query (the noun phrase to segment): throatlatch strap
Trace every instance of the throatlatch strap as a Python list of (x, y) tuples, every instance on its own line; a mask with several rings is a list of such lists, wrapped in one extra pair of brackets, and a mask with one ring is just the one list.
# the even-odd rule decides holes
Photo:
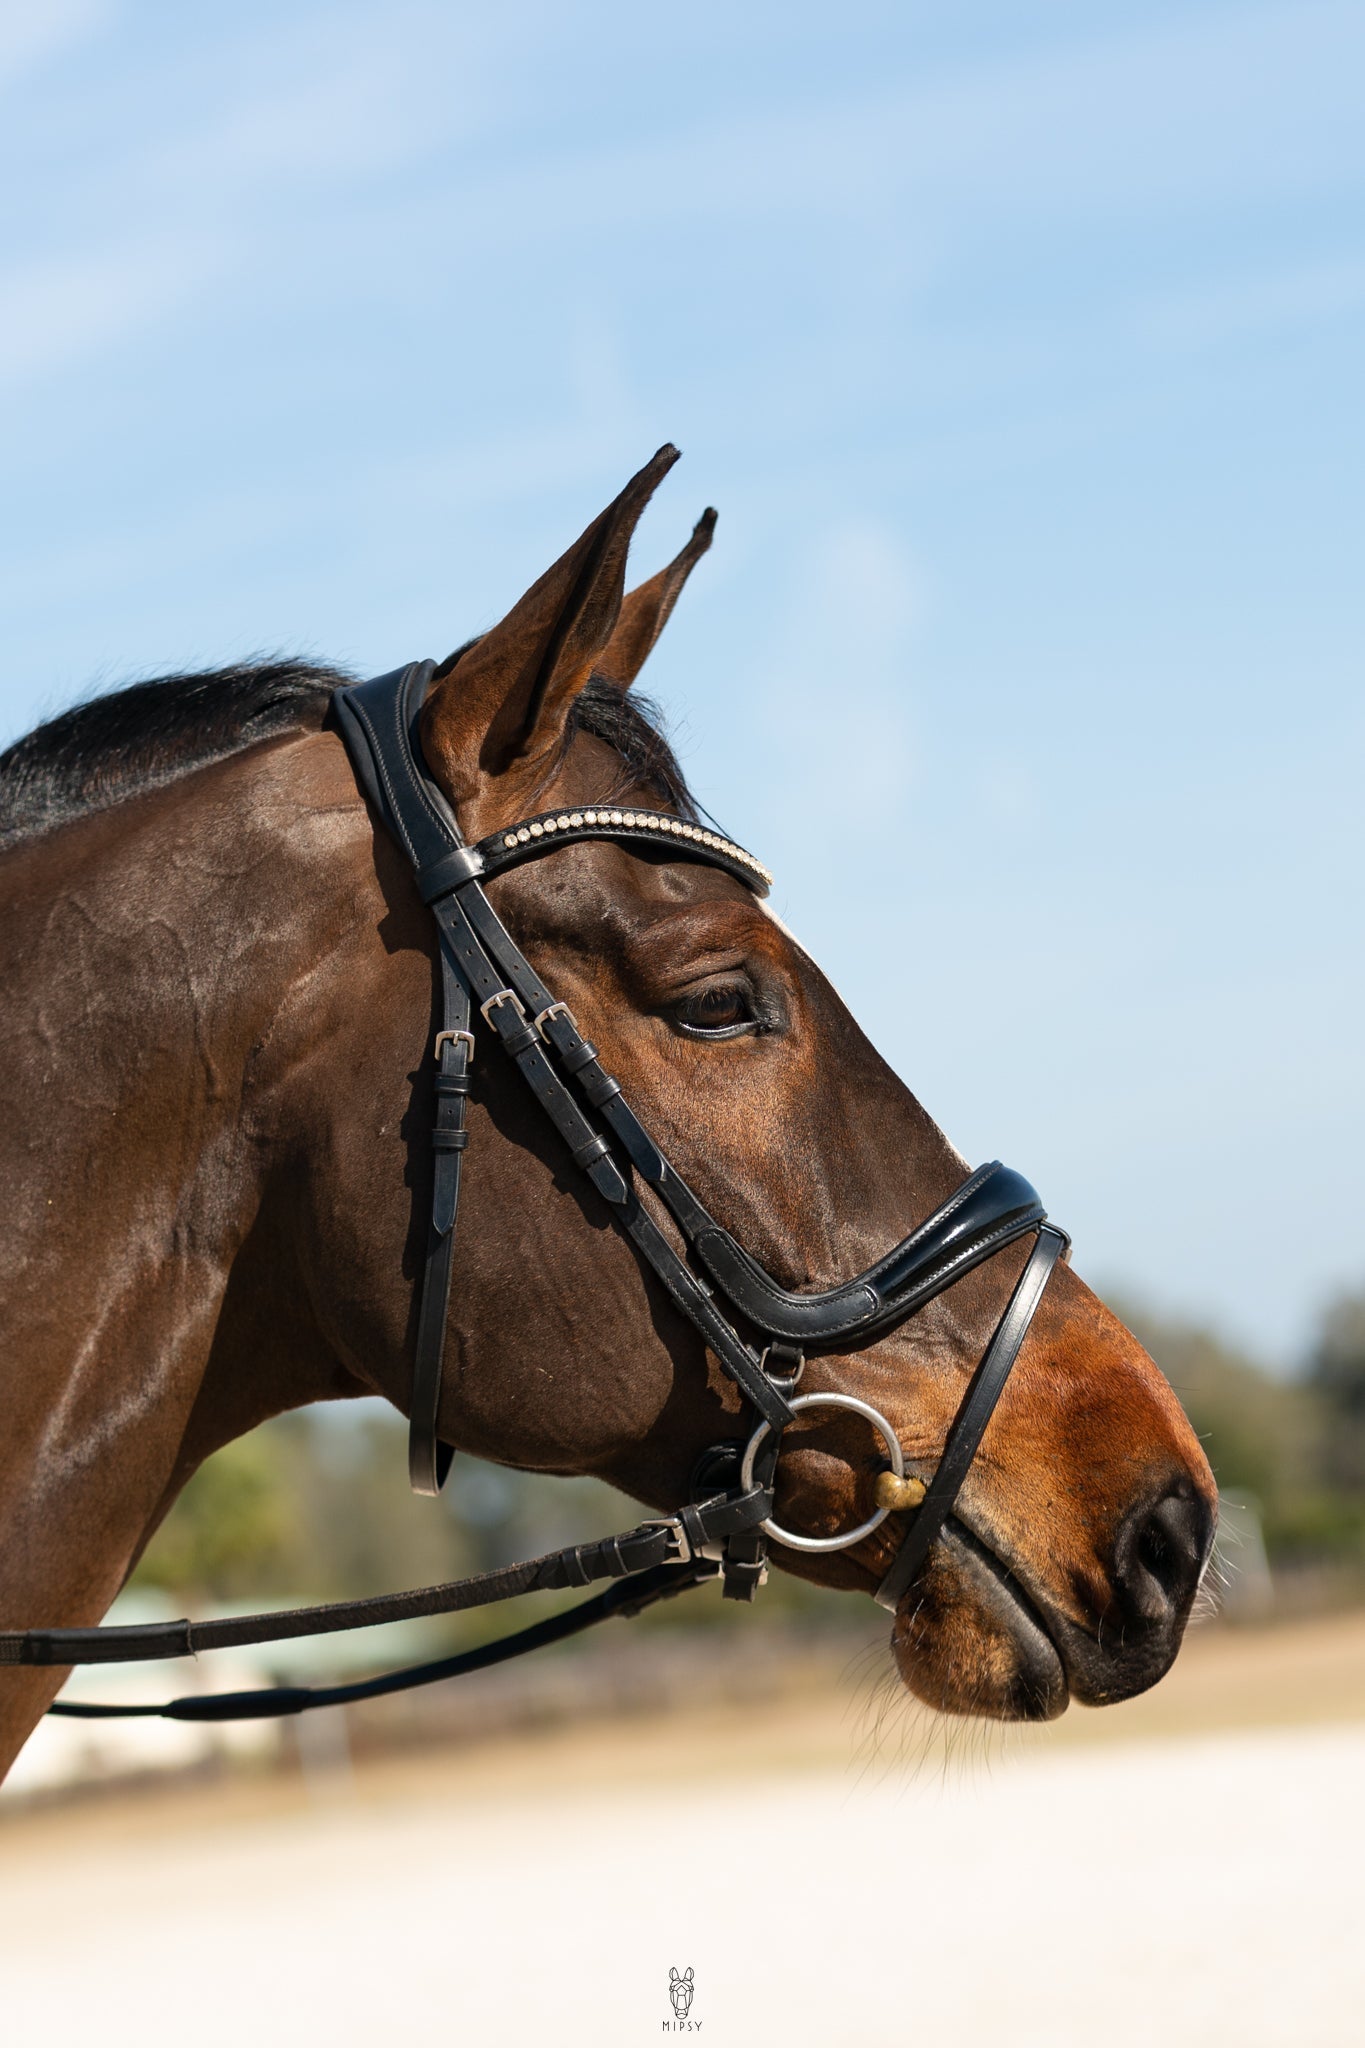
[(413, 1491), (427, 1496), (440, 1492), (453, 1460), (453, 1449), (438, 1440), (437, 1425), (451, 1286), (462, 1155), (467, 1143), (466, 1110), (473, 1045), (469, 994), (442, 946), (439, 950), (442, 988), (441, 1025), (435, 1043), (434, 1116), (431, 1134), (433, 1161), (433, 1193), (419, 1305), (409, 1423), (409, 1477)]

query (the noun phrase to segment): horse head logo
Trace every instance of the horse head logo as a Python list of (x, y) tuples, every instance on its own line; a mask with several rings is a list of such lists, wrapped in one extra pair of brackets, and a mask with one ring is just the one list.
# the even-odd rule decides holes
[(680, 2020), (687, 2016), (692, 2000), (694, 1989), (694, 1972), (690, 1965), (681, 1976), (675, 1966), (670, 1969), (670, 1994), (675, 2014)]

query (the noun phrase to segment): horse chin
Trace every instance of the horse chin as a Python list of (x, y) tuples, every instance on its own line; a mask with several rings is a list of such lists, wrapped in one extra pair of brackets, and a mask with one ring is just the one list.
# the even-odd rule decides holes
[(1046, 1721), (1059, 1717), (1069, 1704), (1069, 1686), (1062, 1657), (1041, 1616), (1004, 1565), (959, 1523), (948, 1523), (933, 1562), (918, 1588), (900, 1605), (893, 1632), (893, 1649), (903, 1683), (925, 1704), (946, 1713), (1008, 1721)]

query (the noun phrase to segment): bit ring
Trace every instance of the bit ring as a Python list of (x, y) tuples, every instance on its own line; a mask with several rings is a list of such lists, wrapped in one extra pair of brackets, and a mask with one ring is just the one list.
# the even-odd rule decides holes
[[(884, 1440), (894, 1476), (899, 1480), (904, 1478), (904, 1459), (899, 1439), (888, 1421), (869, 1404), (852, 1395), (830, 1392), (809, 1394), (791, 1399), (789, 1405), (793, 1413), (815, 1406), (835, 1407), (857, 1414), (872, 1424)], [(770, 1538), (788, 1548), (806, 1552), (832, 1552), (854, 1546), (879, 1527), (892, 1510), (880, 1506), (871, 1517), (847, 1533), (829, 1538), (808, 1537), (787, 1531), (770, 1518), (760, 1526)], [(758, 1449), (772, 1426), (765, 1420), (760, 1423), (747, 1444), (741, 1469), (741, 1486), (747, 1490), (754, 1482), (754, 1466)]]

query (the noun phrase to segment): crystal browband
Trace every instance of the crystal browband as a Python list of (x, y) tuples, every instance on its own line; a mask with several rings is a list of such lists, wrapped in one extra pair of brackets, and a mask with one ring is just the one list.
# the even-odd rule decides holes
[(771, 872), (750, 853), (721, 834), (667, 813), (609, 806), (594, 806), (545, 812), (487, 836), (468, 851), (478, 858), (476, 872), (489, 877), (548, 847), (579, 839), (614, 839), (629, 843), (669, 843), (684, 857), (693, 850), (710, 864), (727, 867), (759, 895), (766, 895), (774, 882)]

